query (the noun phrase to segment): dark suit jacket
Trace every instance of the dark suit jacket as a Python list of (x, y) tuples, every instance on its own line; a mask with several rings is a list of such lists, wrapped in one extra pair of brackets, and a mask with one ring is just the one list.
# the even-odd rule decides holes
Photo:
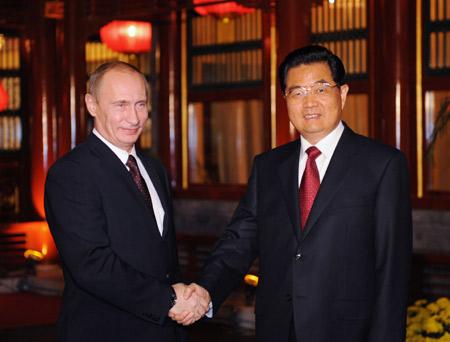
[(299, 342), (404, 342), (406, 305), (411, 247), (411, 217), (407, 163), (402, 153), (395, 149), (356, 134), (346, 127), (333, 155), (321, 185), (304, 231), (300, 231), (298, 192), (298, 168), (300, 141), (290, 143), (256, 157), (246, 193), (237, 208), (230, 223), (206, 265), (199, 283), (210, 291), (215, 312), (232, 289), (239, 284), (254, 258), (259, 257), (259, 280), (256, 297), (256, 333), (258, 341), (277, 342), (288, 341), (289, 328), (292, 321)]
[(91, 133), (88, 139), (54, 164), (48, 172), (45, 191), (45, 206), (47, 219), (62, 260), (65, 282), (65, 287), (62, 308), (58, 325), (58, 341), (97, 341), (178, 341), (177, 336), (184, 332), (167, 317), (171, 304), (171, 284), (180, 280), (172, 216), (172, 206), (169, 184), (164, 168), (158, 161), (139, 154), (157, 191), (165, 211), (164, 230), (161, 236), (142, 195), (134, 184), (131, 176), (119, 159), (100, 139)]

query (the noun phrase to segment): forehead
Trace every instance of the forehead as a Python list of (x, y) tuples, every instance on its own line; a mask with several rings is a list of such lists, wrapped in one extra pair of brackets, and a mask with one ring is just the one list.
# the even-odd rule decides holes
[(141, 93), (141, 92), (145, 94), (145, 84), (142, 76), (136, 72), (125, 70), (117, 69), (113, 69), (105, 73), (102, 78), (98, 88), (98, 93), (110, 93), (117, 94), (130, 92)]
[(302, 64), (298, 66), (289, 69), (286, 79), (286, 83), (287, 87), (295, 85), (309, 85), (319, 81), (326, 81), (330, 83), (333, 81), (331, 70), (326, 62), (319, 62), (315, 63), (307, 64)]

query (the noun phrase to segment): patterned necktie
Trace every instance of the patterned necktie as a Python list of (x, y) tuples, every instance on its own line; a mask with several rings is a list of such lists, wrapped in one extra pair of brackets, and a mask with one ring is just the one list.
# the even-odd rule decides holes
[(315, 160), (321, 154), (320, 150), (313, 146), (310, 146), (306, 151), (308, 158), (306, 164), (305, 170), (303, 174), (301, 182), (299, 191), (299, 195), (301, 223), (301, 229), (303, 230), (305, 226), (317, 193), (320, 185), (320, 179), (319, 174)]
[(144, 197), (147, 204), (153, 213), (153, 211), (152, 200), (145, 182), (140, 172), (138, 167), (137, 162), (133, 155), (130, 154), (126, 163), (126, 164), (129, 168), (129, 170), (135, 184)]

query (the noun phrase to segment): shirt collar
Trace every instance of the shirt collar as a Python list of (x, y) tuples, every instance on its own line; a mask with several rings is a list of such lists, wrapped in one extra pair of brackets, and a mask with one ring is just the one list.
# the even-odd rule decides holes
[[(318, 142), (315, 146), (320, 150), (322, 155), (328, 159), (332, 156), (342, 134), (345, 128), (341, 120), (336, 128)], [(301, 144), (300, 156), (302, 156), (309, 147), (314, 146), (306, 140), (303, 136), (300, 136)]]
[(94, 128), (92, 132), (95, 135), (110, 148), (115, 155), (119, 158), (121, 162), (125, 165), (128, 159), (129, 155), (130, 154), (137, 158), (136, 150), (134, 144), (130, 153), (114, 145), (103, 137), (98, 131)]

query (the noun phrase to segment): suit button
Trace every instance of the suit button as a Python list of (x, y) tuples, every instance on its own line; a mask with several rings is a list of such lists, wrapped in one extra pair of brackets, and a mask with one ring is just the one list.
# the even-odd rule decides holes
[(168, 272), (166, 275), (167, 280), (168, 279), (170, 278), (170, 274)]
[(295, 256), (295, 260), (300, 260), (303, 256), (301, 252), (298, 252)]

